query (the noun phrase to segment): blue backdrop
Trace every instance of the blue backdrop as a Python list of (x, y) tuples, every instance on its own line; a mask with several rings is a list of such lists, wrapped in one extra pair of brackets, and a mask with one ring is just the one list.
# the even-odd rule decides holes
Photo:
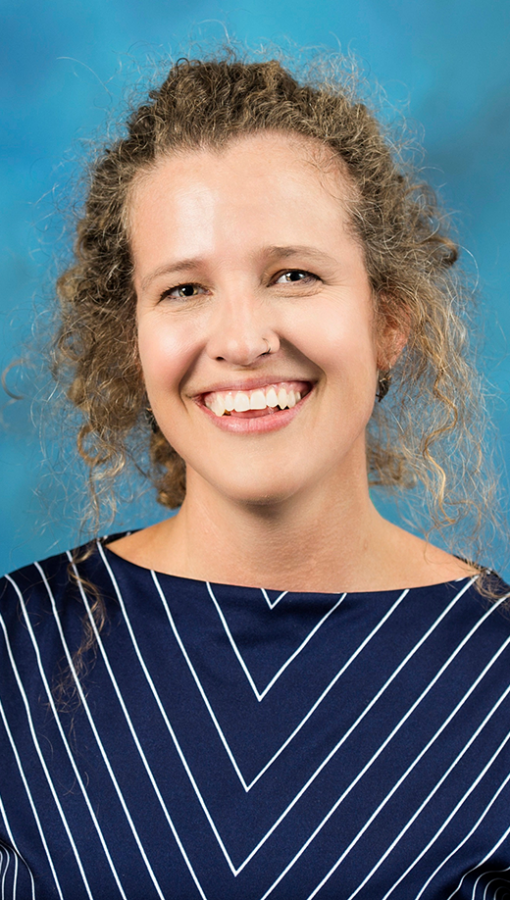
[[(185, 50), (191, 39), (221, 38), (226, 33), (254, 47), (267, 41), (355, 51), (368, 73), (382, 83), (391, 101), (401, 105), (408, 101), (408, 115), (424, 125), (425, 162), (432, 180), (456, 214), (462, 242), (476, 261), (488, 343), (483, 365), (501, 397), (496, 406), (504, 456), (510, 455), (509, 364), (505, 335), (510, 333), (509, 287), (510, 283), (510, 185), (507, 177), (510, 145), (510, 56), (508, 49), (510, 3), (500, 0), (394, 0), (277, 0), (188, 0), (186, 4), (168, 0), (1, 0), (0, 49), (2, 115), (1, 221), (0, 362), (3, 368), (22, 353), (20, 348), (35, 323), (44, 329), (41, 296), (47, 295), (66, 210), (55, 211), (55, 201), (84, 148), (83, 141), (104, 125), (128, 78), (131, 84), (151, 71), (150, 58)], [(73, 505), (65, 502), (78, 477), (72, 461), (71, 443), (41, 445), (40, 403), (32, 407), (28, 399), (14, 403), (2, 400), (1, 458), (3, 515), (0, 524), (0, 570), (5, 571), (76, 542), (78, 524)], [(162, 514), (148, 498), (123, 514), (123, 521), (139, 524)], [(39, 376), (26, 383), (27, 397), (40, 385)], [(502, 472), (504, 494), (509, 480)]]

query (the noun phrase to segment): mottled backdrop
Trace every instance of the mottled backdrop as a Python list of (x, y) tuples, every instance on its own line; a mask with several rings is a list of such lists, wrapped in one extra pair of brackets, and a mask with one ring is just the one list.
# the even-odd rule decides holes
[[(510, 334), (509, 288), (510, 284), (510, 180), (508, 176), (510, 141), (510, 59), (509, 46), (510, 4), (505, 0), (374, 0), (242, 0), (187, 0), (44, 0), (0, 0), (0, 46), (2, 138), (0, 254), (1, 258), (0, 329), (2, 369), (21, 355), (35, 323), (39, 335), (48, 325), (42, 309), (50, 288), (55, 252), (63, 254), (62, 234), (69, 194), (67, 185), (89, 135), (100, 132), (118, 102), (127, 79), (132, 85), (152, 67), (146, 60), (185, 51), (190, 40), (221, 39), (225, 33), (255, 48), (266, 41), (355, 51), (370, 78), (379, 79), (393, 104), (407, 106), (412, 121), (422, 123), (428, 174), (455, 213), (463, 245), (476, 261), (487, 341), (483, 367), (500, 395), (496, 408), (504, 456), (510, 457), (509, 362), (505, 336)], [(13, 369), (6, 378), (13, 389), (24, 391), (25, 399), (12, 403), (3, 395), (0, 457), (3, 513), (0, 525), (0, 568), (2, 572), (76, 542), (79, 528), (73, 498), (77, 474), (69, 439), (58, 448), (40, 430), (48, 388), (40, 374), (23, 377)], [(119, 523), (138, 524), (162, 514), (147, 498), (122, 514)], [(503, 493), (507, 494), (508, 476), (502, 472)]]

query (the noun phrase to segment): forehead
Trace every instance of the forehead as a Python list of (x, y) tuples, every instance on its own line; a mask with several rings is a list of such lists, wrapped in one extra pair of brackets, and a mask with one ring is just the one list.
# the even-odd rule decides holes
[(348, 174), (346, 164), (319, 141), (290, 133), (264, 132), (233, 139), (222, 147), (179, 151), (160, 158), (155, 165), (139, 174), (133, 184), (127, 211), (127, 225), (134, 260), (135, 272), (161, 264), (160, 257), (165, 254), (182, 259), (196, 256), (246, 259), (264, 245), (315, 245), (334, 253), (334, 243), (352, 235), (350, 209), (356, 193)]
[[(272, 182), (278, 194), (285, 193), (291, 198), (299, 187), (300, 200), (308, 192), (311, 203), (320, 194), (327, 195), (347, 211), (356, 198), (357, 192), (345, 162), (330, 148), (319, 140), (290, 132), (264, 131), (259, 133), (242, 135), (231, 139), (218, 147), (207, 147), (192, 149), (181, 149), (160, 157), (152, 166), (139, 172), (133, 180), (127, 203), (127, 225), (131, 227), (141, 204), (155, 201), (163, 188), (167, 196), (171, 192), (177, 199), (190, 189), (198, 196), (201, 184), (205, 182), (215, 186), (217, 193), (230, 194), (244, 200), (249, 200), (248, 188), (262, 188)], [(244, 196), (238, 191), (244, 182), (245, 189)]]

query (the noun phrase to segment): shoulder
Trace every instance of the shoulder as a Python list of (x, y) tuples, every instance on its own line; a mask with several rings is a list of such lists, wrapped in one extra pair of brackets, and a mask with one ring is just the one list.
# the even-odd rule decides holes
[(116, 592), (106, 547), (107, 542), (122, 539), (123, 533), (97, 539), (93, 539), (85, 544), (32, 563), (0, 577), (0, 613), (4, 616), (25, 607), (31, 616), (57, 612), (78, 605), (83, 612), (83, 603), (88, 597), (101, 598), (106, 607), (114, 599)]
[(22, 567), (0, 578), (0, 619), (3, 624), (12, 628), (17, 624), (26, 625), (27, 618), (41, 627), (48, 619), (73, 610), (83, 614), (83, 591), (93, 590), (102, 594), (105, 588), (105, 580), (99, 542), (94, 542), (65, 551)]
[(100, 541), (93, 542), (27, 565), (0, 578), (0, 682), (6, 674), (5, 665), (9, 671), (13, 660), (17, 660), (16, 665), (30, 675), (38, 653), (53, 666), (62, 658), (67, 649), (71, 654), (79, 648), (83, 641), (84, 627), (92, 609), (100, 602), (108, 621), (115, 615), (115, 594), (105, 561), (103, 548)]
[(69, 587), (71, 560), (77, 557), (83, 548), (75, 548), (29, 564), (4, 575), (0, 580), (0, 602), (3, 606), (11, 596), (31, 600), (35, 605), (38, 601), (43, 603), (51, 596), (58, 596)]
[(38, 609), (42, 610), (51, 605), (51, 598), (56, 594), (60, 594), (67, 584), (69, 579), (67, 568), (69, 561), (66, 553), (61, 553), (49, 558), (26, 565), (0, 578), (0, 610), (3, 615), (8, 614), (21, 605), (29, 604), (34, 611)]

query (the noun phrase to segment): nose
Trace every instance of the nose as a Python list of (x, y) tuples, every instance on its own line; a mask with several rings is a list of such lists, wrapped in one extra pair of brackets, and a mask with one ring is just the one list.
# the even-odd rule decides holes
[(215, 360), (227, 362), (234, 366), (249, 367), (264, 357), (274, 353), (280, 348), (280, 341), (276, 331), (271, 325), (269, 310), (263, 302), (243, 291), (243, 296), (233, 296), (218, 301), (212, 321), (207, 347), (208, 355)]

